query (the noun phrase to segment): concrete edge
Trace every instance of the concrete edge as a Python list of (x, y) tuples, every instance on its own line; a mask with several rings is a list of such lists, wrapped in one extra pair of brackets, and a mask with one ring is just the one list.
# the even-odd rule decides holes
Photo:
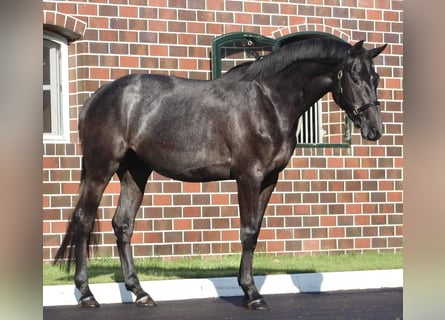
[[(379, 270), (361, 271), (316, 273), (255, 276), (255, 282), (262, 295), (308, 292), (322, 292), (343, 290), (391, 288), (403, 287), (403, 269), (393, 269), (389, 270)], [(146, 281), (141, 282), (142, 287), (150, 294), (155, 301), (181, 300), (211, 298), (243, 295), (242, 291), (238, 285), (236, 277), (225, 277), (223, 278)], [(104, 284), (91, 284), (90, 287), (96, 298), (101, 304), (114, 303), (126, 303), (134, 301), (134, 296), (126, 290), (124, 283), (106, 283)], [(72, 285), (43, 286), (43, 306), (77, 305), (77, 300), (80, 296), (78, 290)]]

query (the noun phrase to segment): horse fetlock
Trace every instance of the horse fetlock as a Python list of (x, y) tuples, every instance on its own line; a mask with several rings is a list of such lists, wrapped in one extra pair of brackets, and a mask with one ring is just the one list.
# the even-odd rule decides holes
[(245, 295), (244, 301), (247, 303), (247, 302), (255, 300), (262, 299), (262, 297), (259, 293), (257, 288), (256, 287), (254, 282), (251, 278), (250, 281), (238, 281), (240, 286), (243, 291)]
[(252, 278), (250, 277), (239, 277), (238, 279), (238, 283), (241, 288), (242, 288), (244, 292), (253, 292), (254, 288), (256, 290), (255, 284)]
[(83, 274), (79, 274), (77, 275), (76, 275), (74, 280), (76, 288), (78, 289), (81, 294), (82, 297), (85, 297), (91, 295), (92, 297), (92, 294), (89, 288), (88, 283), (87, 277)]
[(140, 283), (136, 275), (130, 275), (129, 277), (125, 277), (124, 282), (125, 282), (125, 286), (127, 290), (132, 292), (133, 293), (137, 296), (140, 296), (147, 293), (141, 288)]

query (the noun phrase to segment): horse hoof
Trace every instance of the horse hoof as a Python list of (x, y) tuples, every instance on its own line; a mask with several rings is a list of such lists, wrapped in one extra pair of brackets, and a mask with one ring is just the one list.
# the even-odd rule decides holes
[(264, 299), (260, 298), (249, 302), (245, 304), (246, 308), (250, 310), (259, 310), (264, 311), (270, 310), (270, 306), (269, 305)]
[(85, 308), (96, 308), (101, 306), (99, 304), (93, 296), (88, 296), (90, 297), (81, 298), (79, 301), (79, 306)]
[(143, 295), (145, 296), (140, 297), (135, 300), (135, 303), (140, 306), (148, 307), (152, 307), (157, 305), (155, 301), (148, 295)]

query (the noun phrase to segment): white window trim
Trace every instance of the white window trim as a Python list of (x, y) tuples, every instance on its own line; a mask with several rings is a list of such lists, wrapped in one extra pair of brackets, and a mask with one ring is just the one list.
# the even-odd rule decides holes
[(69, 97), (68, 74), (68, 45), (66, 39), (51, 32), (44, 31), (43, 38), (54, 42), (60, 45), (60, 62), (59, 69), (60, 79), (59, 98), (58, 122), (57, 126), (59, 129), (54, 133), (43, 133), (43, 143), (66, 143), (70, 142), (69, 110)]

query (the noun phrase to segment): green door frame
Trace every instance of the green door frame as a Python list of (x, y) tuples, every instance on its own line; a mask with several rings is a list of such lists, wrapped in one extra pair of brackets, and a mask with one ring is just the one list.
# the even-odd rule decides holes
[(274, 48), (276, 42), (275, 40), (258, 34), (245, 32), (233, 32), (216, 37), (212, 42), (212, 79), (215, 79), (221, 76), (221, 66), (222, 52), (223, 49), (230, 49), (242, 51), (249, 50), (259, 50), (270, 47), (270, 48)]

